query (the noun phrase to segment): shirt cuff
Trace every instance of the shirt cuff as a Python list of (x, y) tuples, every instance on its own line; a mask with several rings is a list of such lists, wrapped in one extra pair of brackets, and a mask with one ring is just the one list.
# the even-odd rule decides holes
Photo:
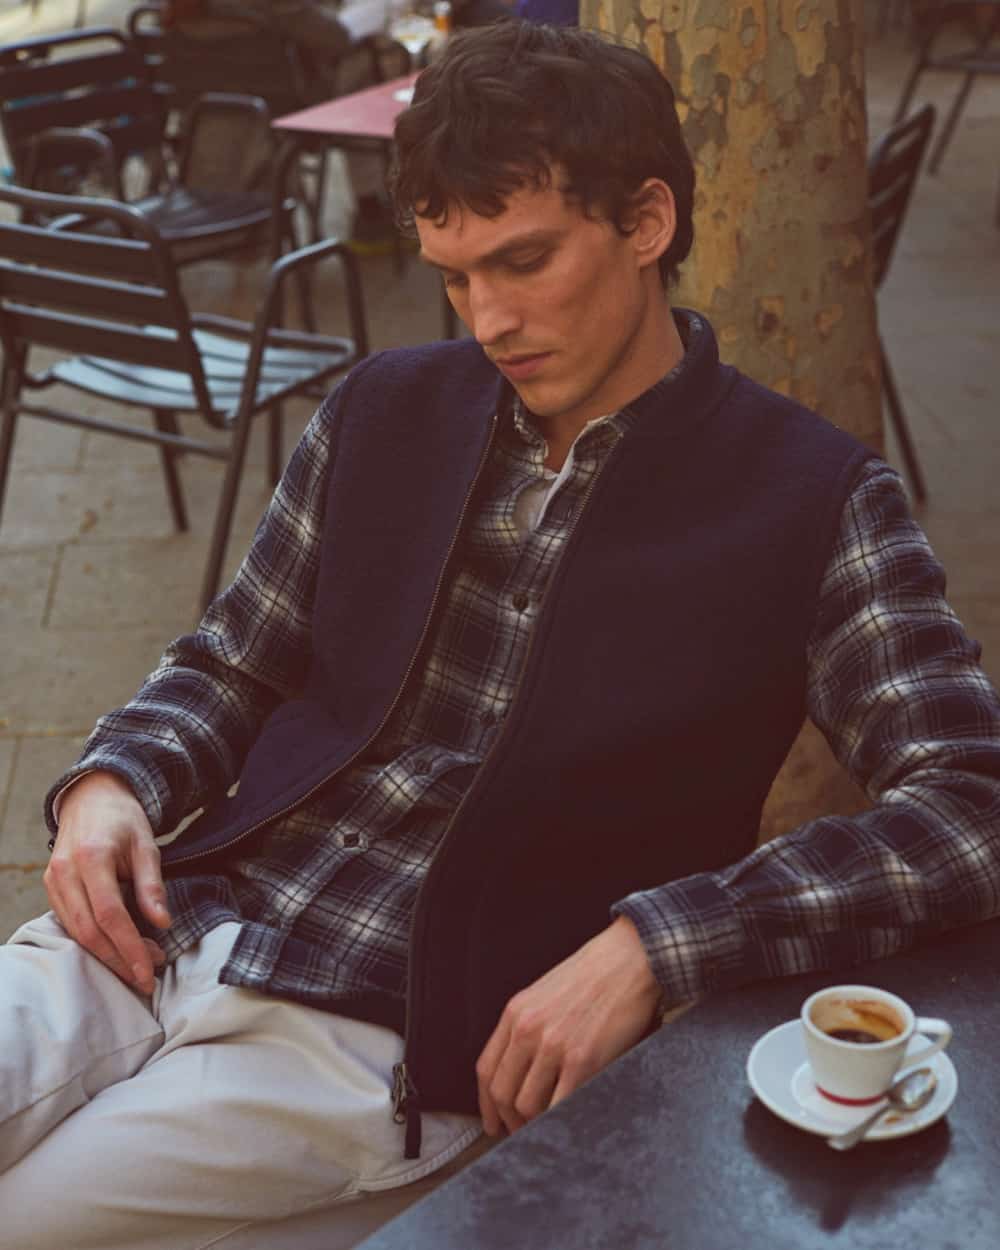
[(703, 997), (711, 992), (738, 984), (753, 977), (748, 960), (748, 948), (735, 907), (722, 887), (709, 874), (699, 874), (647, 891), (637, 892), (612, 905), (612, 916), (626, 915), (635, 925), (663, 994), (663, 1006), (668, 1008)]
[(78, 773), (55, 791), (51, 798), (51, 823), (50, 828), (58, 825), (60, 807), (65, 795), (79, 780), (97, 770), (92, 767)]
[(49, 790), (44, 803), (45, 822), (49, 832), (54, 838), (58, 831), (58, 815), (59, 807), (70, 788), (83, 777), (93, 772), (102, 771), (113, 773), (128, 785), (144, 810), (154, 832), (159, 828), (163, 813), (162, 805), (154, 784), (146, 773), (129, 765), (119, 752), (108, 753), (107, 759), (100, 751), (95, 751), (82, 759), (59, 778)]

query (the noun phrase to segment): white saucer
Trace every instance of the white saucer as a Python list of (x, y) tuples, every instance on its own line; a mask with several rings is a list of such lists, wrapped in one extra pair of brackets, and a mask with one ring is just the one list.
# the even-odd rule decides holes
[[(801, 1130), (825, 1136), (847, 1130), (862, 1121), (874, 1108), (842, 1107), (823, 1097), (816, 1089), (807, 1060), (801, 1022), (797, 1018), (772, 1029), (756, 1042), (748, 1057), (747, 1074), (755, 1095), (775, 1114)], [(868, 1133), (865, 1140), (884, 1140), (919, 1132), (934, 1123), (946, 1113), (954, 1101), (958, 1087), (957, 1073), (946, 1053), (939, 1053), (926, 1062), (938, 1079), (936, 1092), (928, 1104), (919, 1111), (900, 1115), (891, 1112)], [(918, 1035), (911, 1039), (908, 1049), (914, 1051), (926, 1045), (929, 1040)]]

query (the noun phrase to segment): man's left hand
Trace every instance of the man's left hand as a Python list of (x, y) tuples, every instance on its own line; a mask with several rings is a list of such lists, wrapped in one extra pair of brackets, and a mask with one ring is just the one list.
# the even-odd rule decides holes
[(658, 1006), (660, 992), (634, 924), (622, 915), (605, 930), (510, 1000), (477, 1063), (479, 1103), (485, 1131), (490, 1137), (513, 1131), (558, 1102), (640, 1040), (650, 1027)]

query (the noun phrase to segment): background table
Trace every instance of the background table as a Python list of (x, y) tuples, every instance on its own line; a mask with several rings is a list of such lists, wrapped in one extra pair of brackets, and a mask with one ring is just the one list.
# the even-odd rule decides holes
[[(664, 1250), (919, 1250), (996, 1250), (1000, 1238), (1000, 930), (1000, 920), (955, 932), (915, 951), (838, 975), (814, 975), (755, 985), (707, 1000), (648, 1039), (554, 1110), (517, 1133), (364, 1242), (364, 1250)], [(744, 1070), (752, 1042), (772, 1027), (796, 1017), (804, 996), (823, 985), (855, 981), (881, 985), (907, 998), (919, 1013), (947, 1017), (956, 1031), (949, 1053), (959, 1074), (959, 1093), (947, 1116), (923, 1132), (891, 1141), (864, 1143), (844, 1154), (773, 1116), (752, 1094)]]
[(356, 139), (392, 141), (395, 118), (408, 105), (408, 100), (399, 98), (401, 92), (409, 91), (418, 76), (413, 73), (288, 114), (275, 120), (273, 124), (276, 129), (302, 137), (320, 136), (333, 145)]

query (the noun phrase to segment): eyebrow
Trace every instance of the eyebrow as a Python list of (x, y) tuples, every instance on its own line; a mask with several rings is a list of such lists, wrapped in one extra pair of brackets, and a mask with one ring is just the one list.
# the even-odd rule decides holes
[[(486, 266), (501, 264), (517, 253), (534, 246), (550, 245), (558, 241), (562, 236), (562, 230), (546, 227), (530, 231), (505, 242), (478, 258), (477, 265)], [(442, 272), (456, 272), (452, 267), (431, 258), (421, 249), (418, 255), (422, 262)]]

